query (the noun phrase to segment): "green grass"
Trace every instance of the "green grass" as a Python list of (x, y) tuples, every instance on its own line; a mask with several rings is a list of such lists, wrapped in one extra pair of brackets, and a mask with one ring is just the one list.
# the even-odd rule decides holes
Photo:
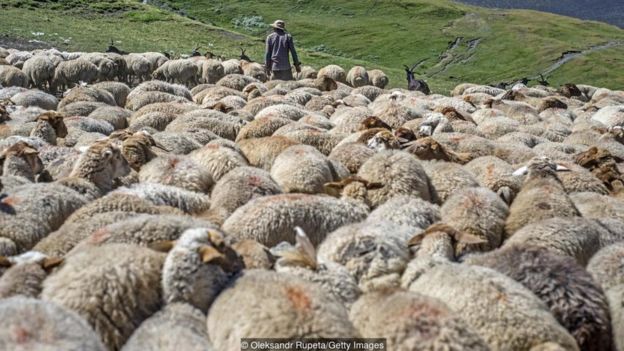
[[(163, 9), (129, 0), (92, 1), (84, 0), (37, 1), (31, 0), (4, 0), (0, 6), (0, 34), (29, 39), (35, 38), (68, 50), (104, 50), (111, 38), (121, 42), (116, 45), (128, 51), (161, 51), (190, 52), (195, 45), (229, 57), (237, 57), (240, 45), (248, 49), (246, 54), (259, 61), (263, 58), (264, 37), (269, 30), (267, 24), (278, 18), (284, 19), (297, 44), (302, 62), (317, 67), (332, 63), (348, 68), (356, 64), (384, 70), (390, 77), (392, 87), (405, 87), (403, 67), (427, 59), (417, 72), (427, 80), (433, 91), (445, 93), (459, 82), (491, 83), (535, 76), (548, 67), (566, 50), (580, 50), (611, 41), (624, 41), (624, 31), (613, 26), (531, 11), (503, 11), (478, 8), (443, 0), (234, 0), (161, 0), (167, 7)], [(624, 45), (575, 59), (553, 72), (548, 78), (554, 84), (573, 82), (593, 84), (614, 88), (624, 88), (623, 60)], [(452, 51), (447, 48), (458, 36), (464, 38)], [(475, 48), (469, 48), (471, 39), (480, 39)], [(44, 32), (43, 36), (34, 37), (33, 32)]]

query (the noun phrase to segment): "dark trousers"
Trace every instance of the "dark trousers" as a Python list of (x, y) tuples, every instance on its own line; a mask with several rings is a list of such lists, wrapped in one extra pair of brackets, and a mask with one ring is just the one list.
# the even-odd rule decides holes
[(288, 69), (290, 70), (280, 70), (278, 71), (274, 70), (272, 71), (271, 80), (282, 80), (286, 81), (290, 80), (294, 80), (292, 72), (292, 70)]

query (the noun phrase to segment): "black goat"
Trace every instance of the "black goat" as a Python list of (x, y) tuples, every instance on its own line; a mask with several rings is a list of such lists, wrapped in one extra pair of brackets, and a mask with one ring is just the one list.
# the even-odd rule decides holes
[(416, 79), (413, 72), (417, 65), (415, 65), (411, 68), (405, 65), (404, 67), (406, 72), (408, 85), (408, 90), (413, 91), (420, 91), (426, 95), (430, 95), (430, 90), (427, 84), (424, 80)]
[(119, 49), (113, 45), (114, 43), (112, 38), (108, 47), (105, 52), (110, 53), (115, 53), (121, 55), (126, 55), (129, 53), (125, 51)]
[(241, 46), (241, 51), (240, 60), (245, 60), (249, 62), (254, 62), (250, 57), (246, 55), (246, 49), (243, 49)]

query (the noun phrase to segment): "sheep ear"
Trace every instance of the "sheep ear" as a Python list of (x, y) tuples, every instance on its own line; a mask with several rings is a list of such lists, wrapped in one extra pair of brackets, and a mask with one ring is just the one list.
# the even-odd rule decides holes
[(151, 249), (155, 251), (162, 252), (169, 252), (175, 245), (175, 241), (170, 240), (166, 240), (164, 241), (159, 241), (151, 243), (147, 246)]
[(339, 182), (328, 182), (330, 183), (325, 183), (323, 186), (324, 192), (329, 195), (335, 197), (340, 197), (342, 188), (343, 188), (343, 184)]
[(56, 257), (47, 257), (42, 261), (41, 265), (43, 269), (47, 272), (49, 272), (54, 268), (58, 266), (64, 262), (64, 258)]
[(478, 236), (470, 234), (463, 232), (456, 232), (455, 236), (455, 240), (459, 243), (466, 244), (481, 244), (488, 243), (488, 241)]
[(38, 151), (35, 149), (29, 147), (25, 147), (27, 148), (24, 148), (24, 153), (25, 155), (29, 155), (38, 154)]
[(314, 261), (316, 261), (316, 251), (314, 246), (311, 242), (306, 234), (301, 227), (295, 227), (296, 236), (295, 234), (296, 240), (296, 247), (303, 251), (308, 257)]
[(513, 176), (519, 176), (526, 175), (528, 172), (528, 168), (527, 166), (523, 166), (512, 173)]
[(13, 265), (11, 261), (6, 257), (4, 256), (0, 256), (0, 267), (3, 267), (8, 268), (12, 266)]
[(419, 246), (422, 242), (424, 238), (426, 235), (426, 233), (422, 232), (420, 232), (412, 237), (408, 242), (408, 247), (417, 246)]
[(201, 256), (203, 264), (204, 263), (217, 263), (217, 264), (225, 259), (225, 256), (215, 248), (213, 246), (207, 245), (202, 245), (199, 249), (199, 253)]
[(224, 245), (224, 239), (222, 235), (216, 231), (208, 230), (208, 236), (210, 240), (213, 244), (217, 246), (221, 246)]
[(383, 188), (384, 186), (385, 185), (379, 182), (371, 182), (366, 184), (366, 188), (369, 190), (373, 190)]
[(570, 169), (564, 166), (557, 164), (556, 167), (556, 171), (570, 171)]

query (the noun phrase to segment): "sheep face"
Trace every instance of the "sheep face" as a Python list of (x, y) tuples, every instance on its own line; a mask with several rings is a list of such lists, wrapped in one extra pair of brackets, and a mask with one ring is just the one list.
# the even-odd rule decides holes
[(38, 151), (26, 143), (21, 140), (5, 150), (1, 156), (0, 154), (0, 165), (2, 165), (6, 159), (10, 157), (14, 157), (21, 158), (29, 167), (33, 174), (38, 174), (42, 172), (44, 168), (43, 164), (40, 158), (39, 159)]
[(393, 129), (387, 124), (377, 117), (375, 116), (370, 116), (366, 118), (360, 123), (358, 130), (363, 130), (375, 128), (381, 128), (389, 130)]
[(38, 117), (38, 120), (45, 121), (51, 125), (55, 131), (57, 137), (62, 138), (66, 137), (68, 132), (67, 128), (63, 120), (64, 116), (58, 113), (54, 112), (46, 112)]
[(531, 178), (557, 177), (556, 174), (557, 171), (570, 171), (565, 167), (557, 164), (553, 162), (547, 157), (537, 157), (532, 159), (528, 165), (520, 168), (513, 173), (514, 176), (518, 176), (526, 174)]
[(397, 138), (389, 131), (385, 130), (377, 133), (368, 141), (367, 146), (372, 149), (377, 151), (381, 151), (391, 149), (399, 149), (401, 146), (401, 144)]

